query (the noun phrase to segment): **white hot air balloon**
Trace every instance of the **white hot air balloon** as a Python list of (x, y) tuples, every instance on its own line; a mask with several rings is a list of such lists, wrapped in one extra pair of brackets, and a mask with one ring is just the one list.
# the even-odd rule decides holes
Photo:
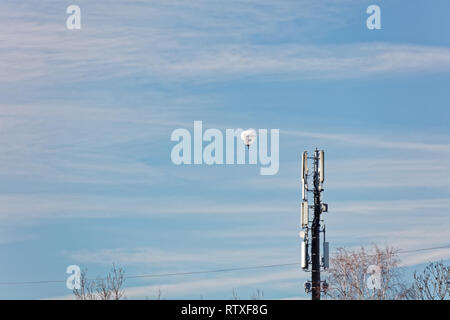
[(249, 147), (255, 140), (257, 135), (255, 130), (253, 129), (249, 129), (244, 131), (241, 133), (241, 138), (246, 146), (249, 148)]

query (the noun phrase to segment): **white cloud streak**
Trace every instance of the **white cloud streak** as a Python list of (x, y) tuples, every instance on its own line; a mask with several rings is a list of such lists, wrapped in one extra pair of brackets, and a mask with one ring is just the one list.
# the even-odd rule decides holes
[[(125, 294), (128, 299), (144, 299), (147, 297), (150, 299), (156, 299), (158, 295), (159, 290), (161, 290), (163, 299), (186, 298), (193, 298), (193, 292), (198, 293), (198, 298), (202, 297), (208, 299), (208, 294), (216, 294), (220, 292), (225, 295), (223, 299), (231, 298), (233, 289), (240, 288), (236, 291), (241, 299), (250, 299), (251, 296), (246, 297), (239, 294), (240, 290), (247, 288), (253, 292), (257, 289), (262, 289), (270, 295), (271, 290), (283, 287), (286, 291), (286, 281), (288, 281), (289, 289), (295, 289), (300, 288), (299, 282), (306, 280), (307, 274), (298, 269), (296, 270), (261, 272), (236, 276), (238, 275), (229, 276), (231, 275), (214, 276), (208, 279), (188, 280), (181, 279), (169, 281), (159, 284), (126, 287)], [(73, 299), (73, 295), (65, 295), (67, 296), (53, 297), (48, 299)]]
[[(443, 143), (439, 144), (433, 143), (426, 143), (417, 141), (413, 141), (405, 139), (393, 139), (387, 136), (386, 137), (355, 134), (325, 133), (320, 133), (308, 131), (301, 131), (283, 130), (280, 134), (296, 137), (305, 137), (319, 140), (330, 141), (334, 141), (348, 145), (381, 149), (397, 149), (418, 151), (450, 153), (450, 143)], [(442, 139), (442, 137), (433, 137), (438, 138)]]
[[(59, 14), (49, 5), (31, 11), (16, 7), (11, 2), (1, 7), (3, 15), (0, 26), (4, 32), (0, 48), (0, 83), (34, 80), (46, 81), (50, 83), (111, 78), (138, 75), (161, 81), (214, 81), (232, 78), (263, 75), (292, 78), (348, 78), (384, 74), (408, 74), (414, 72), (450, 72), (450, 49), (445, 47), (382, 43), (362, 43), (331, 45), (311, 45), (286, 41), (277, 41), (275, 46), (269, 41), (254, 41), (255, 35), (268, 35), (274, 38), (280, 24), (292, 25), (297, 19), (302, 19), (315, 31), (334, 27), (341, 22), (335, 16), (340, 5), (329, 1), (320, 5), (310, 1), (244, 2), (236, 1), (232, 3), (197, 1), (193, 8), (179, 2), (150, 2), (116, 3), (98, 3), (86, 5), (86, 26), (77, 32), (64, 31), (64, 14)], [(307, 29), (296, 33), (307, 33)]]
[(162, 250), (158, 248), (127, 248), (105, 249), (96, 251), (84, 250), (73, 252), (65, 252), (64, 255), (69, 257), (71, 260), (81, 264), (104, 264), (108, 265), (114, 262), (121, 265), (138, 266), (148, 266), (169, 267), (173, 270), (178, 270), (180, 266), (185, 266), (190, 263), (197, 263), (197, 265), (202, 265), (205, 270), (211, 266), (230, 267), (236, 266), (241, 267), (248, 266), (277, 264), (281, 261), (285, 261), (288, 257), (292, 257), (294, 253), (289, 248), (283, 247), (270, 248), (226, 249), (218, 249), (213, 252), (209, 251), (203, 252), (200, 251), (192, 252), (169, 250)]

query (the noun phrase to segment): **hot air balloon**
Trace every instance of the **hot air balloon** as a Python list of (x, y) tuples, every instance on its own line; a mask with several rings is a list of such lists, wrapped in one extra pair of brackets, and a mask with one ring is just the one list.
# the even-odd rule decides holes
[(241, 133), (241, 138), (246, 146), (247, 146), (247, 149), (256, 139), (256, 135), (257, 137), (256, 131), (253, 129), (249, 129), (244, 131)]

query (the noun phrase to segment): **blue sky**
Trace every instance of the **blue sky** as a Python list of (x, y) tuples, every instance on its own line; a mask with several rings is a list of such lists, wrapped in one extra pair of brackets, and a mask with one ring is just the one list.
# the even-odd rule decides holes
[[(298, 262), (299, 256), (300, 152), (318, 147), (326, 151), (327, 170), (325, 198), (330, 210), (325, 217), (331, 249), (379, 243), (409, 250), (450, 244), (450, 140), (449, 136), (450, 48), (449, 1), (358, 1), (354, 0), (330, 1), (167, 1), (3, 1), (0, 5), (0, 146), (0, 281), (64, 280), (67, 265), (79, 264), (93, 277), (106, 273), (113, 261), (125, 267), (128, 275), (191, 271)], [(172, 130), (183, 128), (193, 131), (193, 120), (202, 120), (204, 128), (253, 128), (280, 129), (280, 170), (276, 176), (260, 176), (258, 166), (175, 166), (170, 160)], [(128, 298), (155, 298), (161, 288), (164, 298), (231, 298), (233, 287), (243, 299), (262, 288), (267, 298), (306, 298), (302, 285), (309, 275), (294, 267), (200, 275), (127, 280)], [(62, 283), (39, 285), (0, 286), (0, 298), (34, 299), (70, 296), (70, 291)], [(450, 259), (450, 248), (402, 255), (402, 264), (409, 270), (419, 269), (427, 260)], [(82, 30), (70, 31), (65, 28), (66, 9), (71, 3), (81, 6)], [(382, 29), (371, 31), (366, 28), (366, 9), (371, 3), (381, 6)]]

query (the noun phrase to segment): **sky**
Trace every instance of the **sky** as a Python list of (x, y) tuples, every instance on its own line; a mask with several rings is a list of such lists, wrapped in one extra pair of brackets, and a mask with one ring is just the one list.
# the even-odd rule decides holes
[[(324, 200), (330, 207), (324, 217), (330, 249), (369, 246), (374, 243), (410, 250), (450, 245), (450, 105), (450, 26), (448, 1), (312, 0), (250, 0), (242, 1), (196, 0), (110, 1), (2, 0), (0, 7), (0, 299), (30, 299), (71, 298), (71, 291), (65, 287), (66, 267), (77, 264), (93, 278), (106, 274), (113, 262), (125, 268), (127, 276), (211, 270), (263, 265), (299, 263), (300, 239), (300, 175), (301, 151), (325, 150), (326, 166)], [(230, 299), (234, 289), (240, 298), (249, 298), (259, 288), (267, 299), (307, 299), (302, 286), (311, 275), (292, 265), (283, 267), (204, 274), (131, 279), (126, 280), (126, 296), (130, 299), (155, 299), (160, 289), (164, 299)], [(202, 121), (204, 128), (280, 129), (279, 172), (274, 175), (260, 175), (260, 165), (175, 165), (170, 158), (172, 148), (171, 133), (180, 127), (192, 131), (195, 120)], [(450, 260), (450, 248), (400, 254), (401, 262), (406, 274), (422, 269), (426, 261)], [(81, 30), (66, 29), (66, 8), (74, 3), (81, 8)], [(366, 7), (374, 4), (381, 8), (381, 30), (368, 30)], [(60, 283), (6, 285), (1, 283), (60, 279)]]

